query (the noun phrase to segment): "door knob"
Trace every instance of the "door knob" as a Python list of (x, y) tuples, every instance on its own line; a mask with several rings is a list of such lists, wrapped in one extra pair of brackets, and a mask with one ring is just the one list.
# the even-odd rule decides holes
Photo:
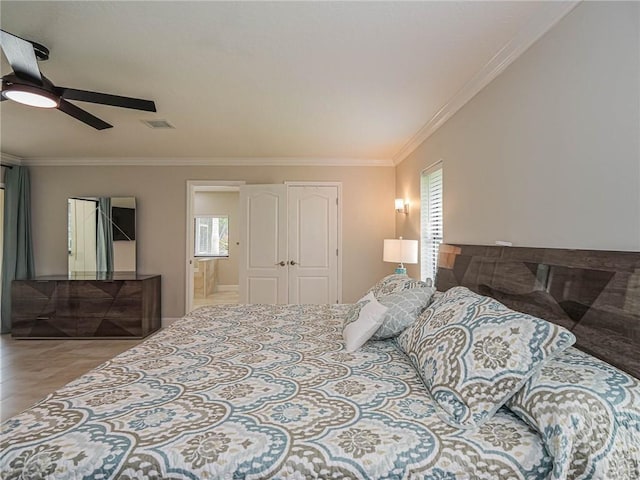
[(274, 265), (285, 266), (286, 266), (286, 262), (285, 261), (281, 261), (277, 263)]
[(298, 263), (293, 260), (292, 260), (288, 263), (292, 266), (293, 266), (297, 264)]

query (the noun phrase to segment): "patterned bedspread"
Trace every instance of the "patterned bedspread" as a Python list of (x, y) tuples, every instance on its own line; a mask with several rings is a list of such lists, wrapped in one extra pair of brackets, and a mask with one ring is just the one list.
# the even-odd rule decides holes
[(342, 328), (348, 305), (241, 305), (237, 306), (204, 307), (55, 392), (35, 406), (2, 424), (1, 479), (103, 479), (372, 478), (490, 479), (547, 478), (553, 464), (538, 435), (504, 407), (477, 431), (459, 430), (442, 422), (415, 370), (393, 341), (370, 342), (354, 354), (343, 351)]

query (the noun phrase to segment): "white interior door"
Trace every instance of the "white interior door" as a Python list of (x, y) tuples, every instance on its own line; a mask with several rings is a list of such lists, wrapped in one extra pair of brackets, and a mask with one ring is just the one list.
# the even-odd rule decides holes
[(288, 261), (287, 254), (287, 185), (247, 185), (240, 187), (240, 252), (239, 295), (240, 303), (254, 303), (281, 304), (288, 303), (287, 278)]
[(290, 186), (288, 192), (288, 241), (289, 253), (288, 282), (289, 288), (288, 303), (299, 304), (320, 304), (337, 303), (339, 298), (338, 293), (338, 189), (334, 186)]

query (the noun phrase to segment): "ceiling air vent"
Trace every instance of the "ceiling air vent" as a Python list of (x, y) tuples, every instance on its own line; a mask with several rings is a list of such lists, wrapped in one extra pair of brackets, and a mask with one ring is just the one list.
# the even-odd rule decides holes
[(142, 120), (142, 123), (153, 129), (174, 129), (175, 127), (166, 120)]

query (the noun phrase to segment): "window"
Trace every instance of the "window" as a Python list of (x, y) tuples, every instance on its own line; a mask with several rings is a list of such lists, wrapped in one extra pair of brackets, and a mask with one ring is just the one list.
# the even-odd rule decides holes
[(435, 281), (439, 246), (443, 240), (443, 173), (442, 162), (440, 162), (422, 172), (421, 179), (421, 276), (423, 279), (430, 278)]
[(204, 256), (229, 257), (228, 234), (228, 216), (197, 216), (195, 219), (195, 256), (200, 257)]

